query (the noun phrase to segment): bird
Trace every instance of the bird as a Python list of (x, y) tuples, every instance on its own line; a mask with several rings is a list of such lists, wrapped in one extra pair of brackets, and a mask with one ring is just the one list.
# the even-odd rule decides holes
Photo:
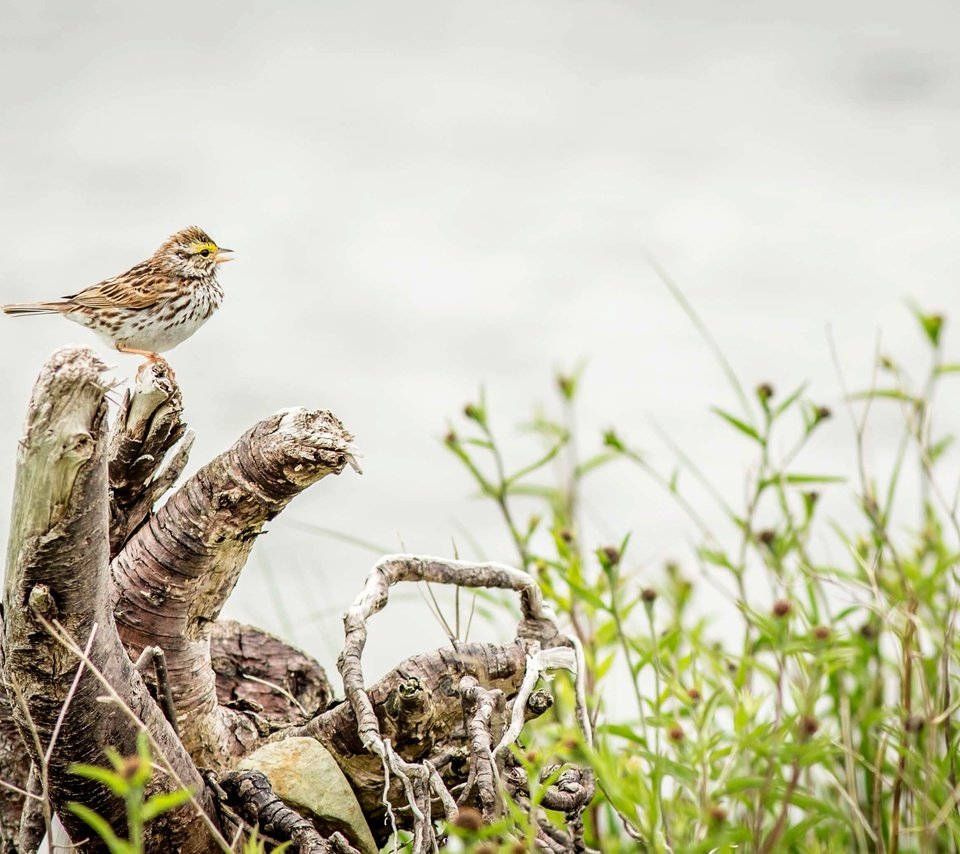
[(233, 259), (231, 250), (219, 246), (198, 226), (189, 226), (170, 236), (150, 257), (123, 273), (56, 301), (5, 305), (0, 306), (5, 314), (16, 316), (59, 314), (92, 330), (120, 352), (144, 356), (147, 364), (166, 361), (159, 355), (172, 349), (195, 333), (221, 305), (224, 294), (216, 276), (220, 264)]

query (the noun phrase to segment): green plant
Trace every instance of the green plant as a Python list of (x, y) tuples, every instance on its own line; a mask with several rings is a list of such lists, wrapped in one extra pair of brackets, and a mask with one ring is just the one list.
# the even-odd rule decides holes
[(121, 839), (107, 820), (94, 810), (81, 803), (68, 803), (67, 809), (86, 823), (102, 840), (112, 854), (143, 854), (143, 829), (149, 822), (187, 802), (191, 793), (185, 789), (157, 793), (147, 798), (147, 787), (154, 770), (147, 735), (142, 730), (138, 737), (137, 755), (123, 758), (114, 748), (106, 748), (104, 752), (112, 768), (86, 764), (75, 764), (69, 769), (72, 773), (103, 785), (114, 795), (123, 800), (125, 807), (128, 839)]
[[(957, 701), (958, 491), (943, 485), (953, 436), (934, 430), (933, 406), (940, 384), (960, 369), (943, 358), (943, 317), (913, 310), (931, 357), (919, 384), (892, 357), (881, 357), (869, 388), (844, 394), (852, 431), (854, 480), (800, 467), (799, 458), (834, 414), (799, 388), (782, 397), (765, 381), (749, 396), (686, 301), (676, 294), (721, 360), (739, 408), (712, 408), (718, 427), (736, 431), (751, 452), (745, 490), (715, 487), (709, 472), (672, 444), (673, 462), (663, 467), (610, 428), (585, 457), (575, 428), (580, 372), (556, 377), (559, 416), (538, 415), (526, 428), (541, 439), (542, 449), (514, 466), (497, 440), (485, 396), (464, 409), (465, 425), (448, 431), (445, 442), (500, 513), (522, 566), (536, 575), (547, 598), (582, 642), (587, 657), (589, 692), (600, 724), (592, 750), (559, 722), (571, 720), (572, 690), (560, 679), (553, 683), (555, 714), (532, 725), (532, 743), (543, 763), (574, 761), (594, 767), (601, 789), (586, 818), (587, 841), (607, 852), (652, 851), (960, 851)], [(619, 462), (654, 480), (688, 516), (698, 539), (687, 560), (665, 566), (661, 582), (640, 584), (626, 532), (615, 545), (594, 542), (580, 521), (582, 485), (595, 471)], [(902, 423), (897, 452), (888, 472), (872, 471), (866, 450), (874, 406), (896, 406)], [(632, 696), (634, 713), (613, 721), (604, 711), (612, 692)], [(825, 490), (852, 490), (852, 503), (836, 495), (834, 518), (823, 510)], [(716, 608), (717, 593), (730, 605)]]

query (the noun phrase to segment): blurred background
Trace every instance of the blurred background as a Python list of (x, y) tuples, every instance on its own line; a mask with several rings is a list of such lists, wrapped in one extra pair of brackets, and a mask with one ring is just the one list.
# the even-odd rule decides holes
[[(278, 631), (332, 666), (342, 637), (339, 616), (360, 589), (376, 552), (312, 530), (314, 525), (394, 551), (514, 561), (509, 538), (441, 439), (483, 385), (494, 427), (513, 461), (526, 461), (536, 445), (514, 429), (540, 406), (555, 412), (553, 375), (585, 361), (578, 425), (585, 454), (610, 424), (668, 474), (675, 458), (659, 431), (683, 447), (733, 502), (741, 499), (752, 448), (708, 412), (709, 403), (734, 408), (735, 399), (710, 351), (646, 259), (652, 252), (695, 306), (748, 389), (766, 380), (782, 395), (806, 379), (811, 397), (837, 413), (798, 464), (806, 470), (850, 473), (854, 446), (829, 337), (851, 388), (867, 387), (877, 349), (922, 368), (924, 345), (904, 300), (956, 317), (960, 163), (960, 7), (947, 0), (637, 1), (385, 2), (157, 3), (0, 0), (0, 303), (59, 297), (129, 268), (185, 224), (199, 224), (239, 258), (221, 272), (226, 304), (208, 325), (170, 355), (197, 438), (191, 472), (279, 407), (331, 408), (355, 434), (366, 472), (326, 479), (292, 504), (259, 542), (226, 614)], [(618, 465), (601, 473), (587, 491), (584, 524), (594, 546), (634, 533), (628, 563), (642, 584), (655, 584), (667, 559), (689, 562), (695, 531), (675, 505), (636, 470)], [(14, 454), (31, 385), (44, 359), (63, 343), (101, 344), (91, 333), (57, 318), (0, 319), (0, 538), (8, 533)], [(445, 634), (416, 590), (401, 590), (372, 628), (368, 673), (375, 677), (411, 653), (441, 645)], [(899, 438), (899, 413), (878, 406), (869, 458), (882, 468)], [(850, 510), (852, 485), (830, 489), (831, 513)], [(107, 353), (117, 379), (133, 377), (138, 360)], [(511, 636), (508, 618), (479, 635)]]

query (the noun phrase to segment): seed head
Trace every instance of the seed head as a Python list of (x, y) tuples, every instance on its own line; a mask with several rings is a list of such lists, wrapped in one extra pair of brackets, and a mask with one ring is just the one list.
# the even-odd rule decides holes
[(609, 566), (615, 566), (619, 564), (622, 556), (618, 548), (611, 546), (606, 546), (601, 549), (602, 554)]
[(768, 547), (772, 546), (776, 539), (776, 532), (771, 529), (765, 529), (757, 532), (757, 540), (764, 545)]
[(919, 715), (911, 715), (906, 720), (904, 724), (905, 730), (910, 733), (919, 733), (924, 727), (926, 722), (923, 716)]
[(773, 615), (778, 618), (783, 618), (788, 616), (792, 610), (792, 603), (787, 600), (781, 599), (774, 602), (772, 609)]
[(717, 804), (711, 804), (708, 810), (708, 814), (712, 822), (719, 823), (726, 821), (728, 814), (727, 809), (721, 805)]
[(475, 808), (468, 806), (461, 806), (458, 811), (457, 815), (453, 820), (453, 825), (464, 830), (473, 831), (479, 831), (483, 826), (483, 819), (481, 813)]

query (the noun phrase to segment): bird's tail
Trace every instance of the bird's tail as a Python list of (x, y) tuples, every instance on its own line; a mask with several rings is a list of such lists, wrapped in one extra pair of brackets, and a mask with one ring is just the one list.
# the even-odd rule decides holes
[(4, 305), (0, 307), (5, 314), (16, 316), (21, 315), (29, 315), (55, 313), (59, 313), (68, 307), (69, 303), (65, 302), (50, 302), (19, 304)]

